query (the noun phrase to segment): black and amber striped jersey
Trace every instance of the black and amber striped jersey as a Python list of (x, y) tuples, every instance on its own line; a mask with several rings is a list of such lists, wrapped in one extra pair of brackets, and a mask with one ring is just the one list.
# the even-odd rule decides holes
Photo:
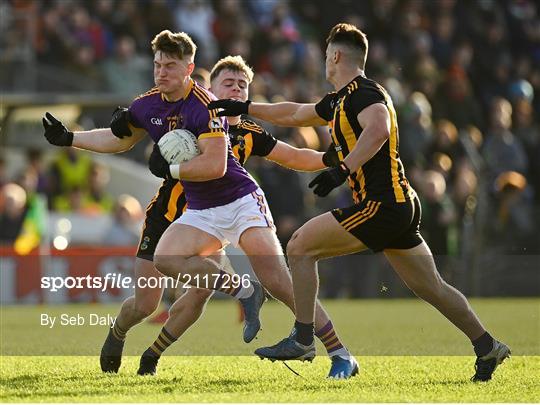
[(245, 165), (247, 159), (251, 156), (258, 156), (265, 157), (271, 152), (277, 143), (277, 139), (275, 138), (263, 128), (254, 121), (244, 119), (237, 125), (229, 125), (229, 135), (233, 152), (233, 153), (239, 161), (241, 165)]
[[(229, 125), (229, 134), (232, 151), (234, 155), (243, 167), (250, 156), (259, 156), (263, 157), (269, 154), (277, 143), (277, 139), (255, 122), (248, 120), (241, 120), (239, 125)], [(185, 194), (180, 181), (174, 179), (164, 180), (164, 181), (146, 210), (146, 215), (151, 216), (154, 220), (161, 221), (172, 222), (178, 218), (185, 210), (187, 206)]]
[(391, 202), (404, 202), (410, 200), (414, 195), (414, 191), (410, 186), (405, 176), (403, 165), (399, 157), (399, 137), (396, 113), (391, 99), (386, 90), (378, 83), (363, 76), (358, 76), (347, 85), (338, 91), (327, 94), (323, 99), (316, 104), (316, 112), (320, 117), (329, 122), (330, 131), (340, 160), (344, 159), (355, 146), (363, 130), (358, 121), (357, 116), (365, 108), (376, 103), (383, 103), (389, 111), (391, 124), (390, 137), (376, 154), (356, 171), (349, 176), (349, 185), (353, 194), (353, 200), (358, 203), (368, 198)]

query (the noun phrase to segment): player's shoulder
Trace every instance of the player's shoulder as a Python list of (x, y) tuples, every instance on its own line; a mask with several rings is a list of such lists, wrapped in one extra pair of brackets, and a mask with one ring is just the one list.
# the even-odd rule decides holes
[(159, 99), (161, 96), (159, 89), (156, 87), (152, 87), (152, 88), (145, 92), (135, 97), (134, 102), (137, 101), (144, 99), (149, 99), (158, 97)]
[(210, 91), (201, 86), (193, 80), (192, 86), (190, 91), (190, 95), (194, 104), (197, 105), (197, 104), (207, 109), (208, 104), (213, 100), (217, 99)]
[(346, 95), (352, 105), (355, 105), (361, 107), (365, 107), (376, 102), (386, 103), (388, 95), (385, 89), (380, 84), (373, 80), (362, 76), (358, 76), (346, 86)]
[(260, 134), (264, 133), (265, 131), (263, 127), (254, 121), (247, 119), (242, 119), (239, 124), (238, 127), (249, 132)]

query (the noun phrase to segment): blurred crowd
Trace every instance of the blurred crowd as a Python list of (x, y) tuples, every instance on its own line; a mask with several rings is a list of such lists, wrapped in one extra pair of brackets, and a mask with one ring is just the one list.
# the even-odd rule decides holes
[[(256, 70), (250, 92), (253, 100), (314, 102), (331, 89), (324, 79), (324, 40), (331, 26), (342, 21), (353, 23), (366, 32), (370, 43), (366, 74), (387, 88), (397, 109), (400, 132), (400, 153), (409, 179), (423, 200), (423, 233), (436, 255), (459, 256), (475, 245), (509, 254), (540, 253), (540, 245), (540, 135), (540, 10), (536, 1), (376, 0), (291, 1), (283, 0), (102, 0), (90, 1), (64, 0), (50, 1), (12, 0), (2, 2), (1, 19), (8, 28), (0, 40), (2, 77), (20, 72), (22, 62), (40, 66), (40, 72), (63, 72), (50, 80), (37, 80), (32, 91), (116, 93), (132, 97), (152, 86), (150, 39), (163, 29), (188, 32), (199, 46), (196, 61), (202, 72), (226, 54), (241, 54)], [(350, 204), (349, 192), (344, 189), (325, 200), (315, 200), (305, 185), (311, 176), (293, 172), (254, 158), (248, 166), (266, 192), (276, 220), (279, 237), (284, 242), (307, 219), (333, 206)], [(76, 158), (85, 174), (84, 189), (62, 177), (62, 162), (74, 158), (68, 150), (59, 154), (56, 165), (47, 170), (49, 207), (56, 210), (83, 209), (110, 211), (114, 204), (101, 190), (105, 170), (80, 156)], [(278, 128), (265, 125), (276, 137), (300, 146), (324, 150), (329, 141), (326, 128)], [(18, 80), (3, 80), (2, 87), (7, 88)], [(29, 167), (33, 167), (33, 158), (29, 154)], [(43, 187), (38, 175), (37, 188)]]

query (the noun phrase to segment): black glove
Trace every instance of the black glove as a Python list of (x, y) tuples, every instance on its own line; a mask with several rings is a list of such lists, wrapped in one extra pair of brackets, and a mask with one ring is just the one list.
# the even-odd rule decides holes
[(248, 114), (249, 105), (252, 100), (248, 100), (245, 102), (233, 99), (222, 99), (220, 100), (211, 101), (208, 105), (208, 109), (212, 110), (220, 108), (223, 110), (217, 113), (217, 116), (236, 116), (244, 114)]
[(350, 173), (350, 171), (344, 163), (341, 163), (339, 166), (326, 170), (313, 179), (308, 186), (310, 188), (316, 187), (312, 190), (317, 196), (323, 197), (327, 196), (333, 189), (341, 185), (346, 180)]
[(73, 138), (74, 134), (65, 127), (62, 122), (57, 119), (51, 114), (48, 111), (42, 119), (42, 120), (45, 131), (44, 135), (50, 144), (58, 146), (71, 146), (73, 142)]
[(166, 179), (172, 179), (172, 176), (170, 170), (169, 164), (166, 160), (161, 154), (158, 145), (154, 144), (153, 150), (149, 158), (148, 165), (149, 169), (151, 173), (158, 177)]
[(323, 154), (322, 159), (324, 165), (328, 167), (337, 167), (341, 163), (339, 159), (338, 154), (335, 148), (335, 144), (331, 143), (327, 151)]
[(113, 134), (117, 137), (121, 139), (125, 137), (129, 137), (133, 135), (128, 125), (130, 120), (130, 113), (128, 109), (123, 107), (117, 107), (113, 114), (111, 119), (110, 126)]

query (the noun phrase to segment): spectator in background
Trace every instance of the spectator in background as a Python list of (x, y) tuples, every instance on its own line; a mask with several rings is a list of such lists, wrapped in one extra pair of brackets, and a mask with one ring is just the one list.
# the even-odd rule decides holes
[(459, 130), (469, 125), (481, 126), (482, 122), (480, 108), (474, 96), (470, 81), (465, 70), (461, 66), (453, 65), (444, 73), (444, 79), (437, 90), (434, 102), (434, 119), (447, 119), (454, 123)]
[(115, 202), (113, 212), (113, 222), (105, 234), (104, 243), (108, 246), (136, 246), (140, 236), (139, 230), (141, 221), (143, 217), (143, 212), (140, 204), (137, 199), (129, 195), (123, 194), (118, 197)]
[(456, 167), (464, 157), (464, 151), (463, 146), (459, 140), (459, 135), (456, 127), (450, 120), (441, 119), (436, 122), (435, 127), (435, 132), (432, 143), (429, 149), (428, 156), (431, 156), (432, 161), (435, 165), (439, 165), (447, 174), (446, 176), (447, 180), (453, 178), (454, 172), (451, 171), (452, 167)]
[(107, 59), (102, 66), (104, 75), (106, 79), (108, 91), (134, 98), (136, 95), (141, 94), (148, 89), (152, 85), (147, 78), (152, 76), (148, 70), (149, 60), (136, 52), (136, 46), (135, 41), (131, 36), (124, 35), (116, 39), (114, 57)]
[(96, 61), (103, 59), (108, 53), (105, 33), (99, 21), (93, 18), (85, 7), (76, 4), (70, 14), (70, 32), (69, 37), (75, 41), (74, 47), (77, 48), (86, 46), (92, 49), (92, 53)]
[[(167, 0), (153, 0), (145, 2), (142, 7), (145, 18), (144, 19), (144, 24), (149, 38), (164, 30), (171, 29), (175, 26), (175, 23), (173, 15), (171, 2)], [(138, 9), (142, 8), (139, 5)]]
[[(83, 91), (89, 93), (98, 93), (105, 90), (105, 82), (103, 74), (101, 70), (98, 66), (94, 49), (89, 45), (81, 45), (72, 50), (70, 57), (70, 62), (66, 70), (73, 76), (72, 82), (77, 82), (77, 88), (70, 88), (65, 90), (75, 91)], [(78, 78), (84, 79), (78, 82)]]
[(81, 185), (79, 184), (75, 185), (65, 192), (55, 198), (53, 207), (56, 211), (65, 212), (72, 212), (84, 215), (102, 215), (112, 212), (114, 200), (110, 194), (105, 191), (105, 187), (108, 183), (110, 179), (109, 172), (107, 167), (97, 163), (92, 163), (90, 172), (85, 184)]
[(423, 182), (421, 189), (422, 201), (422, 214), (423, 220), (421, 224), (421, 230), (432, 251), (436, 255), (454, 255), (457, 253), (456, 212), (454, 204), (452, 200), (446, 192), (446, 181), (443, 175), (435, 171), (429, 170), (424, 173)]
[(425, 95), (419, 92), (413, 92), (401, 110), (400, 133), (400, 156), (406, 167), (414, 165), (421, 165), (425, 166), (425, 155), (433, 136), (432, 129), (431, 112), (432, 114), (431, 106)]
[(192, 79), (196, 81), (199, 85), (207, 89), (210, 87), (210, 72), (204, 68), (196, 67), (194, 71), (191, 76)]
[[(197, 55), (196, 65), (208, 66), (215, 62), (218, 56), (217, 44), (213, 32), (213, 27), (215, 16), (214, 12), (209, 2), (202, 0), (186, 0), (178, 4), (174, 12), (175, 25), (178, 31), (183, 31), (190, 35), (196, 43), (204, 44)], [(164, 30), (170, 27), (163, 27)], [(156, 31), (160, 33), (161, 29)]]
[(513, 112), (513, 132), (517, 138), (522, 142), (528, 157), (529, 165), (529, 178), (531, 185), (535, 191), (535, 200), (540, 203), (540, 129), (535, 122), (533, 108), (530, 102), (525, 99), (519, 99), (516, 103)]
[(84, 204), (83, 206), (84, 193), (81, 187), (77, 185), (73, 187), (67, 191), (57, 196), (53, 199), (52, 206), (53, 210), (59, 212), (65, 213), (84, 214)]
[(48, 174), (46, 173), (43, 161), (43, 155), (41, 150), (34, 148), (29, 148), (26, 153), (26, 157), (28, 162), (28, 166), (26, 170), (32, 171), (35, 174), (37, 182), (36, 188), (36, 192), (42, 194), (46, 195), (49, 189), (49, 185)]
[(92, 161), (89, 155), (72, 148), (63, 148), (57, 154), (51, 165), (50, 172), (51, 185), (49, 197), (50, 202), (60, 195), (64, 194), (75, 188), (82, 189), (86, 187), (92, 168)]
[(0, 187), (0, 244), (12, 244), (17, 238), (21, 230), (26, 211), (27, 196), (25, 190), (17, 184), (13, 183), (8, 183)]
[(526, 153), (520, 140), (510, 131), (512, 120), (512, 107), (509, 101), (503, 98), (497, 97), (492, 103), (490, 119), (490, 127), (487, 133), (482, 152), (486, 165), (490, 182), (493, 182), (497, 176), (503, 172), (510, 171), (514, 171), (526, 175), (528, 167), (528, 161)]
[(489, 224), (489, 229), (487, 235), (491, 236), (493, 245), (503, 249), (503, 253), (509, 254), (510, 253), (529, 253), (529, 249), (534, 249), (538, 252), (538, 246), (534, 246), (538, 238), (534, 235), (535, 229), (531, 208), (531, 199), (526, 178), (520, 173), (513, 171), (505, 171), (498, 175), (494, 183), (495, 193), (495, 198), (492, 219)]
[(93, 214), (100, 214), (109, 213), (113, 210), (114, 201), (112, 197), (105, 189), (110, 180), (110, 173), (108, 167), (95, 161), (92, 166), (88, 183), (88, 188), (85, 193), (83, 202), (83, 206), (86, 213)]

